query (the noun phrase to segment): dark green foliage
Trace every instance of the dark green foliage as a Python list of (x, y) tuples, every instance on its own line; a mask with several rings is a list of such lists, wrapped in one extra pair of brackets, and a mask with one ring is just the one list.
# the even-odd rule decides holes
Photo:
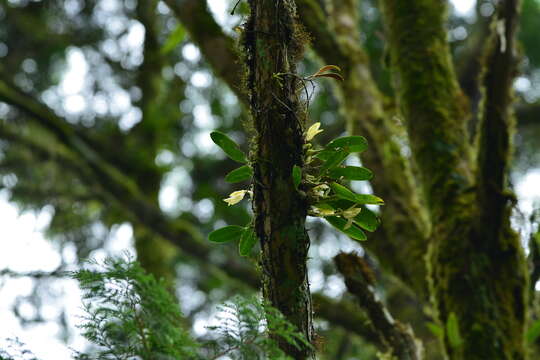
[[(279, 348), (274, 340), (267, 336), (267, 331), (277, 334), (294, 346), (307, 343), (304, 339), (278, 310), (263, 304), (255, 297), (248, 298), (236, 297), (220, 307), (219, 325), (210, 327), (212, 340), (197, 341), (182, 327), (183, 318), (175, 299), (168, 290), (164, 281), (157, 281), (153, 276), (146, 273), (137, 262), (118, 258), (109, 258), (100, 264), (94, 261), (87, 262), (89, 266), (95, 269), (85, 269), (72, 273), (84, 292), (83, 302), (86, 314), (81, 325), (82, 335), (99, 348), (96, 354), (77, 354), (76, 359), (125, 359), (140, 358), (144, 360), (158, 360), (174, 359), (190, 360), (217, 359), (224, 356), (234, 359), (252, 360), (261, 359), (288, 359)], [(19, 344), (16, 348), (22, 348)]]
[(366, 139), (361, 136), (346, 136), (348, 137), (343, 137), (333, 140), (327, 144), (325, 148), (335, 150), (340, 148), (349, 153), (362, 152), (367, 149), (367, 143)]
[(296, 190), (297, 189), (298, 189), (299, 184), (301, 183), (302, 175), (302, 171), (300, 167), (294, 164), (292, 172), (293, 184)]
[(242, 233), (240, 240), (239, 247), (239, 252), (241, 256), (248, 256), (256, 243), (258, 239), (257, 238), (255, 232), (254, 232), (252, 227), (246, 227)]
[(221, 243), (231, 241), (236, 239), (240, 236), (243, 231), (242, 227), (234, 225), (230, 225), (219, 229), (209, 234), (209, 240), (213, 242)]
[(365, 233), (354, 224), (352, 224), (347, 228), (347, 220), (340, 217), (329, 216), (324, 219), (334, 227), (345, 234), (352, 238), (352, 239), (362, 241), (367, 239)]
[(227, 174), (225, 178), (226, 181), (230, 183), (235, 183), (244, 181), (248, 180), (252, 178), (253, 174), (252, 168), (248, 165), (244, 165), (244, 166), (238, 168), (234, 170)]
[(359, 181), (364, 180), (369, 180), (373, 176), (372, 172), (368, 169), (362, 167), (350, 166), (341, 167), (335, 168), (330, 171), (328, 175), (334, 179), (338, 179), (341, 177), (348, 180), (355, 180)]
[[(164, 283), (145, 273), (138, 263), (117, 259), (106, 259), (102, 265), (103, 269), (96, 270), (84, 269), (73, 274), (84, 293), (83, 298), (85, 312), (84, 323), (80, 326), (83, 336), (100, 347), (96, 359), (128, 359), (134, 357), (145, 359), (186, 359), (195, 358), (197, 345), (190, 337), (188, 333), (180, 327), (182, 316), (173, 296), (167, 291)], [(89, 262), (90, 265), (99, 265), (95, 262)], [(78, 358), (88, 358), (86, 355)]]
[(238, 162), (242, 163), (246, 163), (247, 161), (245, 154), (240, 150), (237, 144), (226, 135), (218, 131), (213, 131), (210, 136), (215, 143), (232, 159)]
[[(368, 168), (353, 166), (341, 166), (342, 162), (352, 153), (364, 151), (367, 147), (367, 140), (361, 136), (349, 136), (337, 138), (331, 141), (323, 148), (319, 150), (312, 149), (312, 144), (308, 141), (324, 130), (319, 130), (320, 123), (315, 123), (305, 132), (306, 144), (304, 153), (306, 165), (304, 171), (299, 165), (292, 165), (292, 180), (294, 188), (298, 191), (304, 179), (303, 189), (307, 188), (310, 196), (310, 203), (314, 206), (308, 215), (326, 217), (327, 222), (341, 232), (356, 240), (367, 240), (366, 234), (359, 227), (371, 231), (375, 231), (379, 224), (378, 217), (364, 207), (359, 207), (368, 204), (381, 205), (385, 202), (379, 197), (368, 194), (356, 194), (347, 187), (335, 181), (344, 180), (369, 180), (374, 175)], [(209, 241), (220, 243), (239, 240), (239, 252), (241, 256), (247, 256), (258, 240), (250, 226), (244, 228), (234, 225), (230, 225), (214, 231), (209, 234)], [(238, 145), (226, 135), (215, 130), (211, 135), (212, 140), (232, 159), (239, 161), (245, 156), (241, 151)], [(245, 165), (228, 173), (225, 180), (231, 183), (244, 181), (252, 178), (253, 172), (251, 165)], [(225, 201), (231, 205), (238, 203), (247, 193), (251, 194), (251, 190), (240, 190), (232, 193)], [(311, 155), (318, 159), (318, 163), (310, 164), (315, 161)], [(357, 215), (349, 211), (361, 211)]]
[(220, 322), (219, 326), (208, 328), (220, 337), (210, 343), (215, 355), (210, 359), (216, 359), (218, 355), (227, 355), (233, 360), (258, 359), (284, 360), (289, 358), (279, 348), (274, 339), (266, 336), (261, 336), (261, 328), (267, 328), (271, 333), (279, 336), (298, 349), (301, 346), (310, 346), (302, 335), (297, 333), (293, 325), (289, 323), (277, 309), (261, 303), (256, 298), (249, 298), (235, 297), (229, 302), (217, 308), (222, 312), (218, 318)]

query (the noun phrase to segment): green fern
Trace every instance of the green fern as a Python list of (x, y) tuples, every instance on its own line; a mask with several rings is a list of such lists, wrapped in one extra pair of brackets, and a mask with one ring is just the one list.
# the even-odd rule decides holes
[[(302, 335), (284, 317), (277, 309), (263, 303), (256, 297), (235, 297), (219, 307), (218, 326), (208, 327), (210, 333), (209, 340), (197, 341), (192, 338), (188, 331), (182, 328), (183, 318), (175, 298), (169, 292), (164, 281), (157, 281), (153, 276), (146, 273), (138, 263), (129, 258), (108, 258), (104, 262), (88, 261), (84, 269), (69, 274), (78, 281), (83, 292), (83, 308), (85, 312), (82, 325), (79, 325), (83, 336), (93, 344), (96, 350), (90, 354), (76, 352), (74, 358), (80, 360), (130, 360), (134, 359), (153, 360), (193, 360), (224, 359), (261, 360), (265, 359), (280, 360), (290, 359), (280, 350), (276, 341), (268, 336), (268, 330), (296, 347), (305, 344), (309, 345)], [(20, 341), (8, 339), (9, 345), (6, 350), (0, 350), (0, 360), (38, 360)]]
[(219, 325), (209, 328), (217, 338), (213, 341), (207, 342), (205, 347), (208, 354), (207, 359), (217, 359), (225, 355), (234, 360), (247, 359), (290, 359), (279, 347), (275, 340), (267, 336), (268, 329), (271, 328), (271, 332), (284, 339), (292, 345), (298, 348), (302, 343), (310, 346), (302, 335), (296, 331), (295, 327), (285, 319), (283, 315), (275, 308), (263, 303), (255, 297), (245, 298), (237, 296), (227, 303), (218, 307), (220, 314), (218, 315)]
[[(145, 360), (164, 359), (218, 359), (226, 356), (231, 359), (255, 360), (262, 359), (288, 359), (274, 340), (267, 336), (269, 326), (272, 332), (295, 346), (307, 342), (283, 316), (278, 310), (262, 303), (255, 297), (248, 298), (236, 297), (229, 302), (219, 307), (219, 326), (209, 327), (212, 340), (196, 342), (181, 326), (182, 316), (174, 297), (167, 291), (164, 283), (156, 281), (153, 276), (146, 274), (139, 264), (129, 259), (110, 258), (101, 263), (89, 262), (96, 270), (86, 269), (75, 272), (71, 275), (78, 280), (84, 293), (83, 300), (86, 315), (82, 326), (83, 335), (100, 349), (94, 358), (107, 360), (141, 358)], [(90, 359), (89, 355), (77, 354), (78, 359)]]
[[(196, 359), (197, 344), (181, 326), (182, 316), (173, 296), (167, 290), (163, 281), (156, 281), (153, 276), (146, 274), (137, 262), (120, 259), (106, 259), (103, 264), (91, 263), (104, 270), (83, 269), (72, 274), (78, 281), (84, 293), (83, 300), (85, 313), (84, 322), (80, 327), (83, 336), (93, 343), (99, 346), (98, 359), (128, 359), (133, 358), (152, 359)], [(78, 358), (89, 358), (86, 356), (78, 355)]]

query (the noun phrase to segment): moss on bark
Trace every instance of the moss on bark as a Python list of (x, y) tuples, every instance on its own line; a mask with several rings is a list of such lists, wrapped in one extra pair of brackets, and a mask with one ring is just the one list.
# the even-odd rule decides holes
[(384, 0), (383, 8), (390, 44), (390, 52), (394, 82), (398, 91), (400, 109), (406, 121), (414, 157), (419, 168), (426, 198), (432, 217), (440, 217), (450, 196), (471, 185), (471, 153), (468, 146), (466, 126), (468, 117), (466, 100), (459, 88), (451, 61), (445, 26), (446, 3), (441, 1), (425, 0), (404, 1)]
[[(303, 156), (305, 111), (299, 101), (297, 90), (299, 83), (295, 71), (295, 65), (302, 53), (304, 37), (296, 19), (295, 3), (291, 0), (273, 1), (269, 0), (257, 1), (250, 2), (251, 14), (245, 28), (244, 45), (248, 70), (247, 84), (255, 132), (254, 150), (251, 155), (254, 169), (254, 199), (255, 229), (262, 246), (263, 295), (271, 304), (282, 312), (289, 321), (296, 326), (309, 342), (313, 341), (312, 307), (306, 266), (309, 238), (304, 226), (307, 212), (307, 204), (293, 186), (292, 171), (294, 165), (303, 166)], [(297, 349), (278, 337), (280, 347), (295, 359), (313, 358), (313, 350), (304, 345)]]
[[(447, 356), (451, 359), (523, 359), (525, 355), (523, 339), (526, 279), (525, 264), (518, 236), (510, 229), (511, 204), (505, 190), (504, 175), (507, 171), (508, 145), (510, 124), (495, 120), (489, 130), (482, 131), (495, 142), (487, 141), (484, 151), (492, 161), (473, 163), (466, 130), (467, 120), (466, 102), (458, 86), (450, 59), (445, 30), (445, 2), (431, 0), (414, 0), (410, 1), (384, 0), (384, 14), (389, 35), (394, 79), (399, 94), (400, 108), (406, 120), (414, 159), (418, 166), (433, 225), (428, 256), (428, 267), (431, 295), (441, 326), (454, 329), (445, 333), (444, 342)], [(509, 86), (507, 80), (490, 82), (488, 92)], [(457, 319), (457, 324), (448, 325), (453, 313)], [(501, 96), (490, 105), (500, 106)], [(481, 168), (487, 165), (490, 171), (484, 172)], [(487, 63), (489, 73), (494, 63)], [(509, 98), (504, 98), (504, 104), (509, 105)]]

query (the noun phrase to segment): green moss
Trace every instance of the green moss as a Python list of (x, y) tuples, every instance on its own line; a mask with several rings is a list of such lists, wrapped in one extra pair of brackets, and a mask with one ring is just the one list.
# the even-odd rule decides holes
[[(446, 32), (444, 25), (446, 8), (446, 2), (426, 0), (405, 1), (383, 0), (384, 13), (390, 39), (390, 53), (392, 65), (392, 72), (400, 100), (400, 108), (405, 118), (415, 159), (421, 172), (429, 208), (438, 215), (437, 207), (443, 206), (446, 200), (445, 196), (470, 183), (472, 174), (470, 170), (471, 156), (467, 140), (466, 124), (468, 116), (466, 100), (459, 88), (451, 61)], [(453, 173), (457, 173), (455, 177), (449, 177)]]
[(453, 209), (456, 216), (436, 226), (434, 230), (435, 234), (444, 234), (443, 238), (438, 236), (430, 246), (429, 260), (430, 286), (433, 301), (441, 323), (446, 323), (448, 315), (453, 312), (458, 315), (460, 328), (465, 341), (461, 347), (453, 348), (447, 341), (446, 348), (451, 359), (524, 359), (523, 333), (525, 321), (526, 295), (526, 269), (521, 246), (517, 234), (511, 230), (508, 222), (495, 243), (486, 244), (485, 235), (475, 227), (471, 220), (477, 218), (478, 209), (463, 202), (461, 207)]
[[(459, 346), (453, 346), (445, 335), (445, 348), (449, 358), (458, 360), (493, 359), (524, 359), (523, 334), (527, 278), (521, 246), (517, 235), (511, 231), (509, 203), (501, 197), (496, 214), (486, 218), (486, 205), (482, 196), (486, 183), (475, 183), (476, 165), (473, 160), (466, 129), (468, 114), (467, 103), (458, 86), (450, 58), (445, 30), (446, 2), (429, 0), (384, 0), (384, 14), (388, 31), (393, 75), (399, 98), (401, 111), (406, 121), (414, 159), (421, 175), (422, 185), (433, 225), (430, 238), (428, 265), (430, 292), (441, 325), (446, 323), (451, 313), (456, 314), (463, 343)], [(498, 160), (504, 162), (509, 153), (503, 153)]]
[[(307, 212), (307, 205), (294, 188), (292, 177), (292, 167), (303, 165), (303, 128), (306, 115), (299, 102), (297, 90), (298, 79), (295, 75), (296, 61), (301, 56), (305, 36), (296, 22), (294, 2), (287, 0), (277, 2), (266, 0), (262, 1), (250, 1), (251, 15), (246, 24), (243, 39), (247, 69), (247, 86), (253, 119), (254, 137), (251, 156), (254, 170), (254, 202), (255, 228), (262, 247), (261, 263), (263, 271), (263, 294), (270, 303), (277, 308), (311, 341), (313, 337), (312, 311), (306, 265), (309, 240), (304, 226)], [(312, 349), (305, 347), (297, 350), (278, 338), (283, 350), (296, 359), (307, 359), (313, 356)], [(275, 74), (281, 74), (277, 82)]]

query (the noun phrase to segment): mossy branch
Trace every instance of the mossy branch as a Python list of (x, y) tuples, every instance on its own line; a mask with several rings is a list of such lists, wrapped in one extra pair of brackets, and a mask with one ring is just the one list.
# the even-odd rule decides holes
[(508, 192), (507, 178), (511, 153), (512, 138), (515, 127), (515, 119), (511, 111), (512, 99), (512, 86), (515, 75), (518, 58), (515, 43), (520, 1), (516, 0), (508, 0), (501, 3), (498, 8), (498, 14), (493, 19), (491, 36), (485, 49), (483, 65), (484, 70), (480, 80), (483, 97), (480, 111), (478, 131), (477, 182), (478, 196), (480, 204), (482, 221), (481, 227), (486, 231), (491, 232), (490, 238), (495, 238), (508, 215), (507, 208), (513, 198)]
[(185, 27), (189, 33), (193, 42), (199, 47), (206, 60), (209, 62), (215, 74), (223, 80), (237, 96), (241, 99), (244, 104), (247, 104), (247, 94), (243, 91), (242, 76), (242, 68), (240, 64), (240, 60), (237, 54), (235, 40), (225, 34), (208, 9), (206, 0), (185, 0), (181, 1), (173, 0), (165, 0), (165, 2)]
[(447, 202), (461, 191), (472, 185), (472, 162), (466, 127), (469, 116), (467, 102), (460, 89), (452, 63), (445, 26), (447, 2), (427, 0), (400, 1), (396, 0), (382, 0), (384, 19), (387, 30), (394, 82), (397, 89), (401, 110), (406, 121), (413, 156), (417, 164), (423, 184), (424, 194), (434, 222), (440, 220), (442, 214), (448, 209)]
[[(459, 343), (447, 332), (444, 337), (445, 350), (449, 359), (524, 359), (523, 337), (524, 317), (526, 310), (525, 296), (526, 280), (525, 263), (519, 239), (509, 225), (510, 211), (494, 219), (496, 224), (482, 214), (493, 210), (486, 208), (483, 192), (491, 192), (489, 183), (479, 181), (476, 171), (478, 162), (474, 162), (472, 149), (468, 140), (467, 125), (469, 116), (466, 102), (457, 83), (450, 57), (445, 26), (446, 16), (446, 3), (432, 0), (413, 0), (409, 1), (383, 0), (384, 14), (390, 42), (390, 52), (398, 96), (408, 129), (413, 157), (417, 163), (432, 222), (428, 260), (430, 290), (437, 316), (442, 324), (452, 323), (451, 329), (468, 335)], [(502, 86), (496, 81), (492, 81), (490, 91)], [(505, 7), (512, 1), (501, 2)]]
[(357, 300), (362, 308), (367, 314), (380, 339), (381, 350), (392, 355), (392, 357), (401, 360), (419, 360), (423, 359), (423, 349), (421, 343), (415, 337), (411, 327), (403, 324), (393, 318), (389, 311), (378, 298), (374, 291), (374, 280), (370, 268), (362, 258), (356, 254), (352, 253), (340, 253), (334, 257), (334, 261), (339, 271), (344, 278), (348, 290)]

